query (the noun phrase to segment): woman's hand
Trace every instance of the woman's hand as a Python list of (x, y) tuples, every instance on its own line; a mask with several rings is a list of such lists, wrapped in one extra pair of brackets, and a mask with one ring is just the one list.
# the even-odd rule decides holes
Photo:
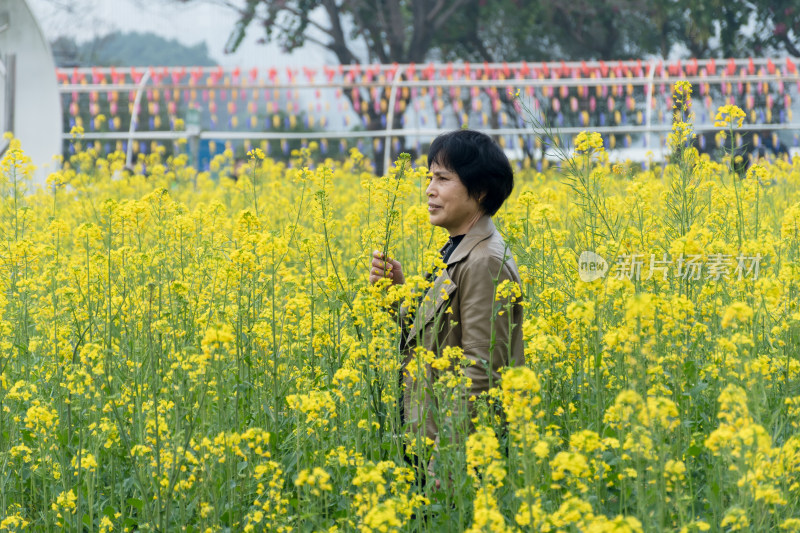
[(393, 259), (383, 257), (383, 252), (377, 251), (373, 251), (369, 278), (370, 283), (373, 284), (384, 278), (391, 280), (391, 284), (401, 284), (405, 283), (402, 267), (401, 263)]

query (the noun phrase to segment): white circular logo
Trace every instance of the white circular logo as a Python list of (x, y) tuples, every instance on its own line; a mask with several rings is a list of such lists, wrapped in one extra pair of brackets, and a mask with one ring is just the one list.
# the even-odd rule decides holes
[(585, 282), (590, 282), (604, 277), (608, 272), (608, 264), (602, 256), (590, 251), (583, 251), (580, 255), (578, 262), (578, 269), (580, 279)]

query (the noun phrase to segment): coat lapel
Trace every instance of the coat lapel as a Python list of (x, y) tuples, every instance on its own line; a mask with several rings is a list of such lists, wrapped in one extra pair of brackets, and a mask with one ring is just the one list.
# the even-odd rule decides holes
[[(414, 321), (406, 338), (410, 342), (418, 332), (429, 322), (446, 307), (445, 303), (449, 301), (451, 296), (455, 291), (457, 287), (451, 278), (449, 268), (442, 270), (441, 274), (435, 279), (434, 284), (427, 292), (415, 314)], [(475, 246), (492, 235), (496, 229), (490, 217), (485, 215), (477, 221), (454, 251), (448, 260), (448, 267), (465, 259)]]
[(433, 286), (429, 289), (420, 303), (415, 315), (414, 321), (406, 339), (411, 340), (416, 334), (419, 331), (438, 314), (449, 300), (451, 296), (456, 289), (456, 285), (452, 280), (447, 269), (443, 269), (441, 274), (435, 280)]

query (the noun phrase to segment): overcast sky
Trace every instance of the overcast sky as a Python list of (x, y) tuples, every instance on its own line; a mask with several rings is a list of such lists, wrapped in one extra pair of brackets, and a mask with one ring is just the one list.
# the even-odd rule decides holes
[(319, 49), (311, 46), (290, 55), (282, 53), (277, 46), (256, 44), (260, 36), (257, 26), (253, 25), (237, 52), (229, 55), (224, 54), (224, 46), (237, 19), (235, 11), (203, 0), (196, 0), (188, 4), (179, 4), (174, 0), (26, 0), (37, 18), (48, 40), (52, 40), (61, 35), (67, 35), (83, 41), (112, 32), (149, 31), (191, 45), (206, 41), (211, 56), (222, 65), (248, 67), (255, 66), (318, 65), (332, 62), (332, 57)]

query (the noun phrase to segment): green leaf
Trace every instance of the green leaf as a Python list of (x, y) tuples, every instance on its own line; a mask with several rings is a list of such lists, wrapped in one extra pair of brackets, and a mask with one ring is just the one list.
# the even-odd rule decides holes
[(140, 511), (142, 511), (144, 506), (142, 500), (135, 498), (130, 498), (125, 502), (129, 505), (135, 508)]
[(696, 386), (691, 389), (691, 396), (694, 397), (698, 395), (703, 391), (708, 388), (708, 383), (703, 381), (700, 381)]

